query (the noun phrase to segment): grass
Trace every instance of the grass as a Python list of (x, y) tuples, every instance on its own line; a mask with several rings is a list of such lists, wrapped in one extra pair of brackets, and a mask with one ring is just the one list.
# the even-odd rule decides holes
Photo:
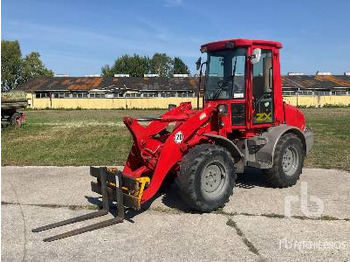
[(97, 125), (108, 126), (113, 125), (117, 122), (122, 122), (122, 118), (125, 116), (136, 116), (141, 117), (158, 116), (164, 112), (164, 110), (27, 110), (27, 124), (32, 125)]
[[(28, 110), (27, 115), (27, 122), (22, 126), (17, 128), (11, 127), (2, 128), (1, 143), (2, 165), (55, 165), (59, 166), (70, 165), (123, 165), (129, 152), (132, 141), (129, 133), (122, 123), (122, 116), (134, 116), (141, 117), (158, 116), (165, 111), (159, 110), (37, 110)], [(335, 168), (350, 171), (350, 138), (348, 134), (350, 127), (350, 107), (346, 108), (308, 108), (302, 109), (306, 116), (308, 126), (312, 128), (315, 134), (315, 145), (305, 162), (306, 167)]]
[(149, 111), (137, 110), (37, 110), (27, 110), (27, 122), (21, 127), (9, 127), (2, 128), (1, 143), (2, 165), (51, 165), (60, 166), (71, 165), (75, 166), (86, 165), (123, 165), (129, 152), (132, 141), (129, 133), (122, 121), (122, 117), (126, 115), (145, 117), (152, 115), (157, 116), (165, 111), (155, 110)]
[(350, 126), (350, 107), (344, 108), (317, 108), (301, 109), (305, 114), (307, 121), (307, 125), (314, 131), (315, 137), (315, 143), (311, 152), (305, 161), (305, 166), (308, 167), (331, 168), (341, 169), (350, 171), (350, 138), (349, 134)]

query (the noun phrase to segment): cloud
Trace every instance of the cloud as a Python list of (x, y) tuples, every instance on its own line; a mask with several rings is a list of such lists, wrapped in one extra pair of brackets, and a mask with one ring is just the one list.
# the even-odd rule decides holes
[(103, 30), (94, 30), (81, 27), (69, 27), (62, 25), (55, 26), (28, 22), (19, 20), (14, 20), (6, 21), (4, 28), (3, 37), (10, 39), (17, 39), (20, 41), (23, 55), (34, 50), (40, 52), (43, 60), (47, 66), (57, 72), (69, 72), (73, 75), (82, 75), (88, 72), (93, 72), (97, 73), (103, 65), (113, 63), (114, 59), (120, 55), (136, 53), (142, 55), (152, 55), (156, 52), (162, 52), (166, 53), (170, 56), (178, 56), (186, 60), (191, 66), (195, 59), (200, 55), (198, 48), (202, 42), (200, 38), (192, 36), (192, 32), (185, 32), (176, 28), (162, 24), (157, 23), (151, 19), (140, 17), (134, 17), (135, 25), (113, 26), (114, 30), (107, 29)]
[(163, 6), (166, 7), (170, 7), (168, 8), (174, 7), (178, 7), (182, 5), (183, 3), (183, 1), (181, 0), (166, 0)]

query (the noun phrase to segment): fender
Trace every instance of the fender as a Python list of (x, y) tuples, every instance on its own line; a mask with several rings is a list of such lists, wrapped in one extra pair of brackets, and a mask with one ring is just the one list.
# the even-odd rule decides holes
[(273, 161), (276, 147), (278, 142), (283, 135), (287, 133), (293, 133), (297, 135), (300, 139), (302, 143), (305, 154), (311, 149), (307, 145), (305, 135), (300, 129), (294, 126), (284, 125), (285, 124), (273, 127), (272, 127), (262, 134), (261, 137), (266, 138), (267, 142), (265, 146), (260, 149), (256, 154), (256, 160), (260, 165), (262, 169), (271, 168), (273, 165)]
[(204, 133), (203, 136), (205, 136), (213, 140), (219, 145), (226, 148), (231, 153), (235, 160), (236, 161), (244, 157), (244, 155), (239, 149), (236, 144), (235, 144), (230, 140), (222, 136), (208, 133)]

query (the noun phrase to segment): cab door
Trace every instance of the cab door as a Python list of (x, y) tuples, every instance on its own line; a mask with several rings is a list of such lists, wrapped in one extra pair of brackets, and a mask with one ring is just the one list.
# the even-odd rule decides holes
[(251, 69), (252, 77), (251, 87), (252, 97), (252, 113), (251, 122), (253, 128), (267, 127), (272, 125), (275, 121), (274, 108), (274, 80), (273, 73), (274, 75), (273, 64), (273, 49), (261, 49), (261, 57), (258, 63), (252, 64), (252, 71)]

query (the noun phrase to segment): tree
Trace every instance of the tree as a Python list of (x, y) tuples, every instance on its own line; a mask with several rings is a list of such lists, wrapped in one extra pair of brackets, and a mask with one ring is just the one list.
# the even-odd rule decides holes
[(22, 83), (26, 82), (31, 79), (37, 77), (49, 77), (54, 75), (52, 71), (46, 68), (43, 63), (40, 59), (40, 54), (37, 52), (33, 52), (29, 54), (23, 59), (22, 60), (22, 70), (20, 78), (20, 82)]
[(146, 56), (142, 56), (135, 54), (132, 56), (124, 55), (116, 59), (113, 66), (106, 65), (101, 68), (101, 72), (102, 76), (107, 77), (112, 77), (116, 74), (128, 74), (132, 77), (143, 77), (143, 75), (149, 73), (158, 74), (162, 77), (169, 77), (174, 74), (190, 74), (189, 70), (186, 64), (178, 56), (173, 59), (164, 53), (155, 53), (151, 59)]
[(181, 58), (177, 57), (175, 57), (173, 63), (173, 74), (189, 74), (190, 72), (187, 66), (182, 60)]
[(170, 76), (172, 72), (172, 64), (173, 62), (171, 58), (164, 53), (155, 53), (152, 58), (151, 63), (151, 72), (163, 77), (166, 76)]
[(143, 57), (135, 54), (133, 56), (125, 55), (116, 59), (113, 66), (109, 67), (108, 65), (102, 67), (101, 71), (103, 76), (112, 76), (115, 74), (128, 74), (133, 77), (143, 77), (143, 75), (149, 73), (149, 66), (150, 62), (148, 57), (144, 56)]
[(36, 77), (47, 76), (53, 76), (53, 72), (45, 67), (40, 59), (40, 54), (37, 52), (33, 52), (29, 54), (22, 59), (22, 56), (19, 41), (10, 41), (2, 40), (1, 45), (1, 86), (2, 90), (7, 90), (16, 88), (20, 84), (25, 82), (32, 78)]
[(101, 70), (101, 75), (105, 77), (109, 77), (113, 76), (113, 73), (109, 65), (106, 65), (102, 67)]
[(1, 43), (1, 88), (5, 90), (14, 88), (18, 85), (18, 81), (20, 77), (21, 67), (21, 53), (20, 46), (18, 41), (10, 41), (2, 40)]

